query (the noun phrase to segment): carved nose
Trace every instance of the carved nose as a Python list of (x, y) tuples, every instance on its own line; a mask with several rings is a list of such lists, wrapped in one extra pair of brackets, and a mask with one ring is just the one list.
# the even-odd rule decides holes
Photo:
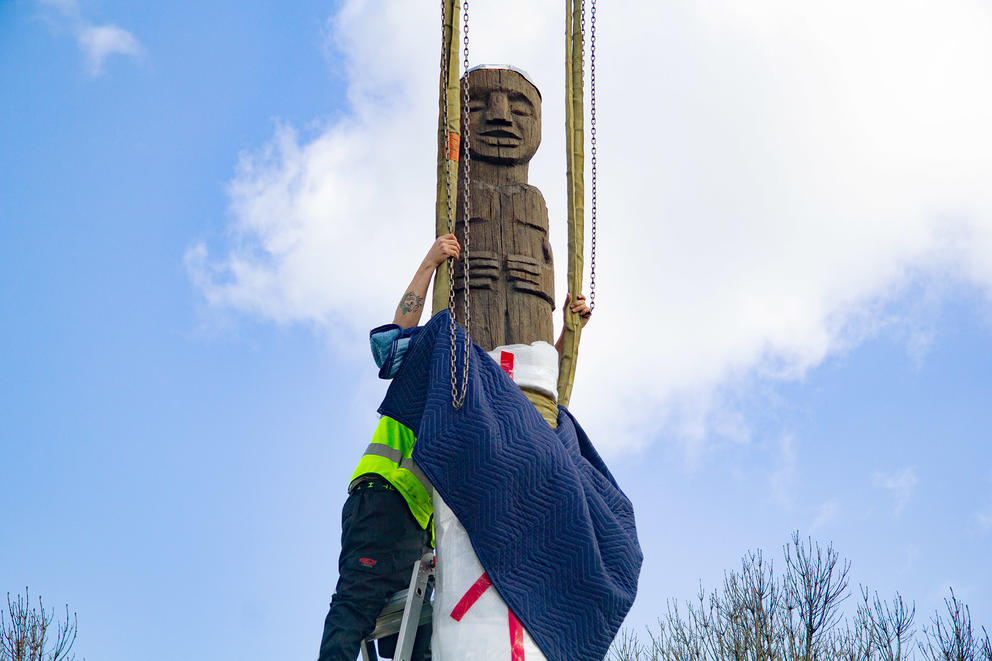
[(486, 120), (495, 123), (500, 123), (511, 124), (510, 117), (508, 97), (505, 93), (499, 92), (494, 92), (490, 95)]

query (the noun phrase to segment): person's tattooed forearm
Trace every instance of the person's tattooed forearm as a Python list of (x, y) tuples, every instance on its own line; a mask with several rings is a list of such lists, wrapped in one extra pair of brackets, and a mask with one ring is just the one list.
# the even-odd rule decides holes
[(412, 291), (408, 291), (403, 297), (400, 302), (400, 311), (405, 314), (418, 312), (422, 307), (424, 301), (424, 297), (418, 296)]

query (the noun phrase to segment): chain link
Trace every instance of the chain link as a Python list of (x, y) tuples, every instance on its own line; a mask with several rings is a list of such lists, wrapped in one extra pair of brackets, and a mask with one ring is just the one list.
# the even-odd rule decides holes
[[(448, 104), (449, 50), (446, 38), (447, 19), (446, 12), (446, 0), (441, 0), (442, 35), (440, 90), (442, 114), (443, 119), (444, 161), (445, 193), (447, 208), (446, 221), (448, 234), (454, 234), (454, 213), (450, 172), (452, 159), (450, 151), (452, 144), (450, 134)], [(451, 380), (452, 402), (456, 402), (455, 365), (455, 328), (454, 317), (455, 261), (453, 257), (448, 257), (446, 261), (449, 278), (448, 300), (451, 371)], [(454, 24), (452, 24), (452, 40), (454, 37)]]
[[(454, 211), (452, 197), (450, 170), (451, 166), (451, 143), (449, 127), (449, 118), (447, 98), (447, 90), (449, 71), (449, 62), (447, 45), (445, 41), (446, 15), (446, 0), (441, 0), (442, 34), (442, 45), (440, 91), (443, 99), (442, 108), (444, 131), (443, 139), (445, 147), (445, 163), (444, 170), (446, 191), (447, 213), (447, 227), (449, 235), (454, 233)], [(453, 270), (454, 262), (453, 258), (449, 257), (447, 264), (449, 271), (449, 281), (453, 283), (454, 274)], [(449, 286), (449, 311), (453, 311), (454, 286)]]
[[(467, 73), (469, 64), (469, 1), (462, 2), (463, 18), (463, 69), (466, 73), (461, 84), (463, 91), (461, 121), (462, 119), (461, 155), (464, 159), (463, 221), (464, 231), (462, 250), (462, 263), (464, 290), (463, 305), (464, 328), (463, 352), (463, 367), (460, 389), (457, 376), (456, 339), (454, 257), (449, 257), (447, 261), (449, 272), (449, 294), (448, 298), (450, 355), (450, 380), (453, 407), (457, 410), (463, 406), (467, 391), (471, 339), (469, 330), (471, 322), (469, 264), (470, 234), (470, 161), (469, 146), (470, 138), (469, 115), (469, 103), (470, 91)], [(449, 70), (448, 49), (444, 48), (444, 35), (446, 23), (445, 4), (442, 0), (442, 43), (441, 83), (445, 101), (443, 105), (443, 120), (447, 134), (449, 118), (447, 100), (447, 86)], [(448, 151), (451, 147), (451, 141), (446, 134), (446, 156), (445, 167), (448, 233), (455, 234), (455, 214), (452, 198), (450, 170), (452, 159)], [(456, 22), (453, 17), (451, 39), (455, 40)]]
[[(590, 110), (591, 168), (591, 242), (589, 310), (595, 309), (596, 279), (597, 210), (597, 149), (596, 84), (596, 0), (590, 0)], [(583, 35), (584, 33), (584, 18), (583, 18)], [(583, 1), (583, 16), (585, 0)]]
[(469, 0), (463, 0), (463, 68), (464, 75), (462, 108), (464, 168), (463, 213), (464, 239), (462, 250), (462, 260), (464, 276), (463, 314), (464, 318), (464, 357), (461, 390), (452, 401), (456, 409), (461, 408), (467, 393), (471, 337), (470, 276), (469, 269), (471, 202), (471, 166), (470, 145), (471, 141), (470, 118), (470, 87), (468, 74), (469, 66)]

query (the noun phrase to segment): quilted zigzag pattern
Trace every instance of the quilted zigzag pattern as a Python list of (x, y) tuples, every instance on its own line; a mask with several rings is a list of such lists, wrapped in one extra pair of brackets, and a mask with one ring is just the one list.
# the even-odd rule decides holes
[[(402, 367), (390, 387), (379, 411), (417, 431), (414, 458), (467, 530), (477, 556), (499, 592), (550, 661), (602, 660), (634, 599), (642, 560), (632, 507), (579, 425), (566, 409), (560, 408), (558, 430), (552, 430), (513, 382), (479, 346), (471, 346), (468, 395), (462, 409), (454, 411), (451, 402), (448, 314), (445, 310), (432, 318), (410, 345)], [(458, 372), (461, 376), (463, 329), (458, 328)]]

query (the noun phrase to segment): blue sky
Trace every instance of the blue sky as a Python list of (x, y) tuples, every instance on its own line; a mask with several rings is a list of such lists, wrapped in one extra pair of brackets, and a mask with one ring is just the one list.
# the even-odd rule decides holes
[[(432, 235), (437, 11), (412, 4), (199, 2), (153, 6), (109, 1), (0, 3), (0, 473), (7, 504), (0, 516), (0, 590), (30, 590), (80, 613), (79, 653), (97, 660), (313, 658), (336, 573), (340, 510), (348, 477), (368, 438), (384, 388), (365, 355), (363, 334), (387, 318)], [(764, 1), (745, 10), (731, 3), (601, 8), (601, 236), (599, 308), (585, 338), (573, 404), (635, 504), (646, 564), (630, 625), (651, 625), (669, 598), (692, 599), (700, 580), (712, 587), (748, 548), (775, 555), (793, 529), (831, 542), (853, 562), (852, 580), (916, 601), (920, 625), (952, 585), (980, 624), (992, 625), (992, 412), (992, 199), (992, 100), (988, 91), (992, 18), (983, 4), (962, 1), (896, 11), (892, 2), (859, 6), (860, 23), (847, 20), (851, 5)], [(558, 9), (519, 1), (473, 9), (473, 63), (514, 61), (532, 73), (545, 93), (545, 138), (530, 179), (545, 192), (554, 224), (562, 215)], [(559, 222), (553, 240), (560, 260), (565, 236)]]

